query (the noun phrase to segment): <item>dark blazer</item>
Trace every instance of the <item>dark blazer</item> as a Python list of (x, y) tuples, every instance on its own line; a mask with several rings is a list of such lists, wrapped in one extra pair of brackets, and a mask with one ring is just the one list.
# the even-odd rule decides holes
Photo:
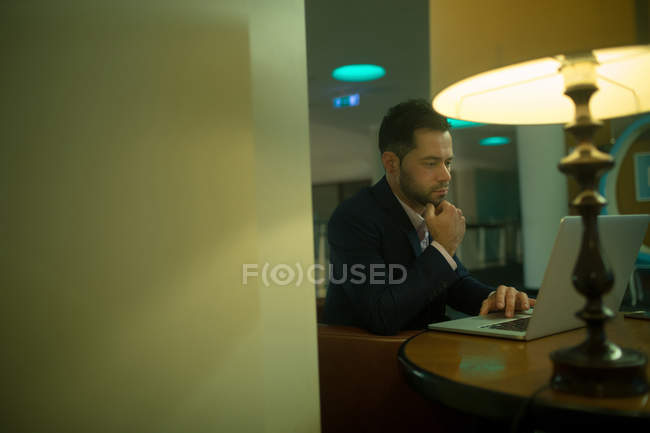
[[(406, 329), (423, 329), (430, 323), (445, 320), (445, 304), (470, 315), (478, 314), (481, 303), (493, 289), (471, 277), (458, 258), (453, 256), (459, 267), (454, 271), (441, 253), (430, 245), (422, 252), (416, 231), (408, 216), (393, 193), (384, 177), (376, 185), (364, 189), (338, 206), (328, 223), (328, 238), (330, 250), (331, 275), (324, 310), (324, 321), (330, 324), (358, 326), (378, 334), (390, 335)], [(406, 267), (406, 276), (396, 270), (390, 282), (388, 267), (391, 263)], [(370, 279), (372, 269), (376, 278)]]

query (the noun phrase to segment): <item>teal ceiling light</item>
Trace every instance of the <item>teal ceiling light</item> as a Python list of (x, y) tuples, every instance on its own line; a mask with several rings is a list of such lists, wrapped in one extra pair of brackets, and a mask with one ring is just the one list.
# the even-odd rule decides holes
[(450, 128), (455, 129), (469, 128), (472, 127), (482, 126), (485, 124), (474, 122), (468, 121), (449, 118), (447, 120), (450, 127)]
[(356, 82), (369, 81), (378, 79), (384, 76), (386, 72), (384, 68), (380, 66), (369, 64), (357, 64), (353, 65), (347, 65), (336, 68), (332, 73), (332, 77), (339, 81)]
[(480, 145), (483, 146), (499, 146), (507, 144), (511, 142), (511, 139), (507, 137), (499, 136), (495, 136), (491, 137), (488, 137), (481, 140), (480, 141)]

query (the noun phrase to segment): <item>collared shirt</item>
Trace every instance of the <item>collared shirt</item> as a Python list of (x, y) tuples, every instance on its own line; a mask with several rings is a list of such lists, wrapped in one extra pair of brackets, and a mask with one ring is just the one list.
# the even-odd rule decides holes
[(434, 240), (429, 243), (429, 234), (426, 222), (423, 216), (419, 214), (395, 195), (396, 198), (404, 209), (417, 232), (420, 242), (421, 249), (424, 250), (429, 244), (435, 248), (441, 253), (453, 270), (457, 270), (457, 265), (456, 263), (447, 251), (441, 244)]

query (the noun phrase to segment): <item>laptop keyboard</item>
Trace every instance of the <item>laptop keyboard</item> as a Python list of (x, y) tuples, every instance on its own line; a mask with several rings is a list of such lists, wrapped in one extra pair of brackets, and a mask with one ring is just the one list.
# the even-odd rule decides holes
[(497, 329), (501, 330), (516, 331), (525, 331), (529, 323), (530, 317), (524, 317), (526, 318), (521, 318), (510, 321), (489, 325), (483, 326), (483, 328)]

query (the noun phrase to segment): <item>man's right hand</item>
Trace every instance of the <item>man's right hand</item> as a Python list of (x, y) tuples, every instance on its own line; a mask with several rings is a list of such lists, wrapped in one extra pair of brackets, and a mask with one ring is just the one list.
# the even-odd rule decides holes
[(436, 208), (429, 202), (426, 206), (424, 216), (429, 232), (434, 240), (441, 244), (445, 248), (449, 254), (453, 256), (458, 246), (463, 239), (465, 232), (465, 218), (461, 210), (457, 208), (444, 199)]

